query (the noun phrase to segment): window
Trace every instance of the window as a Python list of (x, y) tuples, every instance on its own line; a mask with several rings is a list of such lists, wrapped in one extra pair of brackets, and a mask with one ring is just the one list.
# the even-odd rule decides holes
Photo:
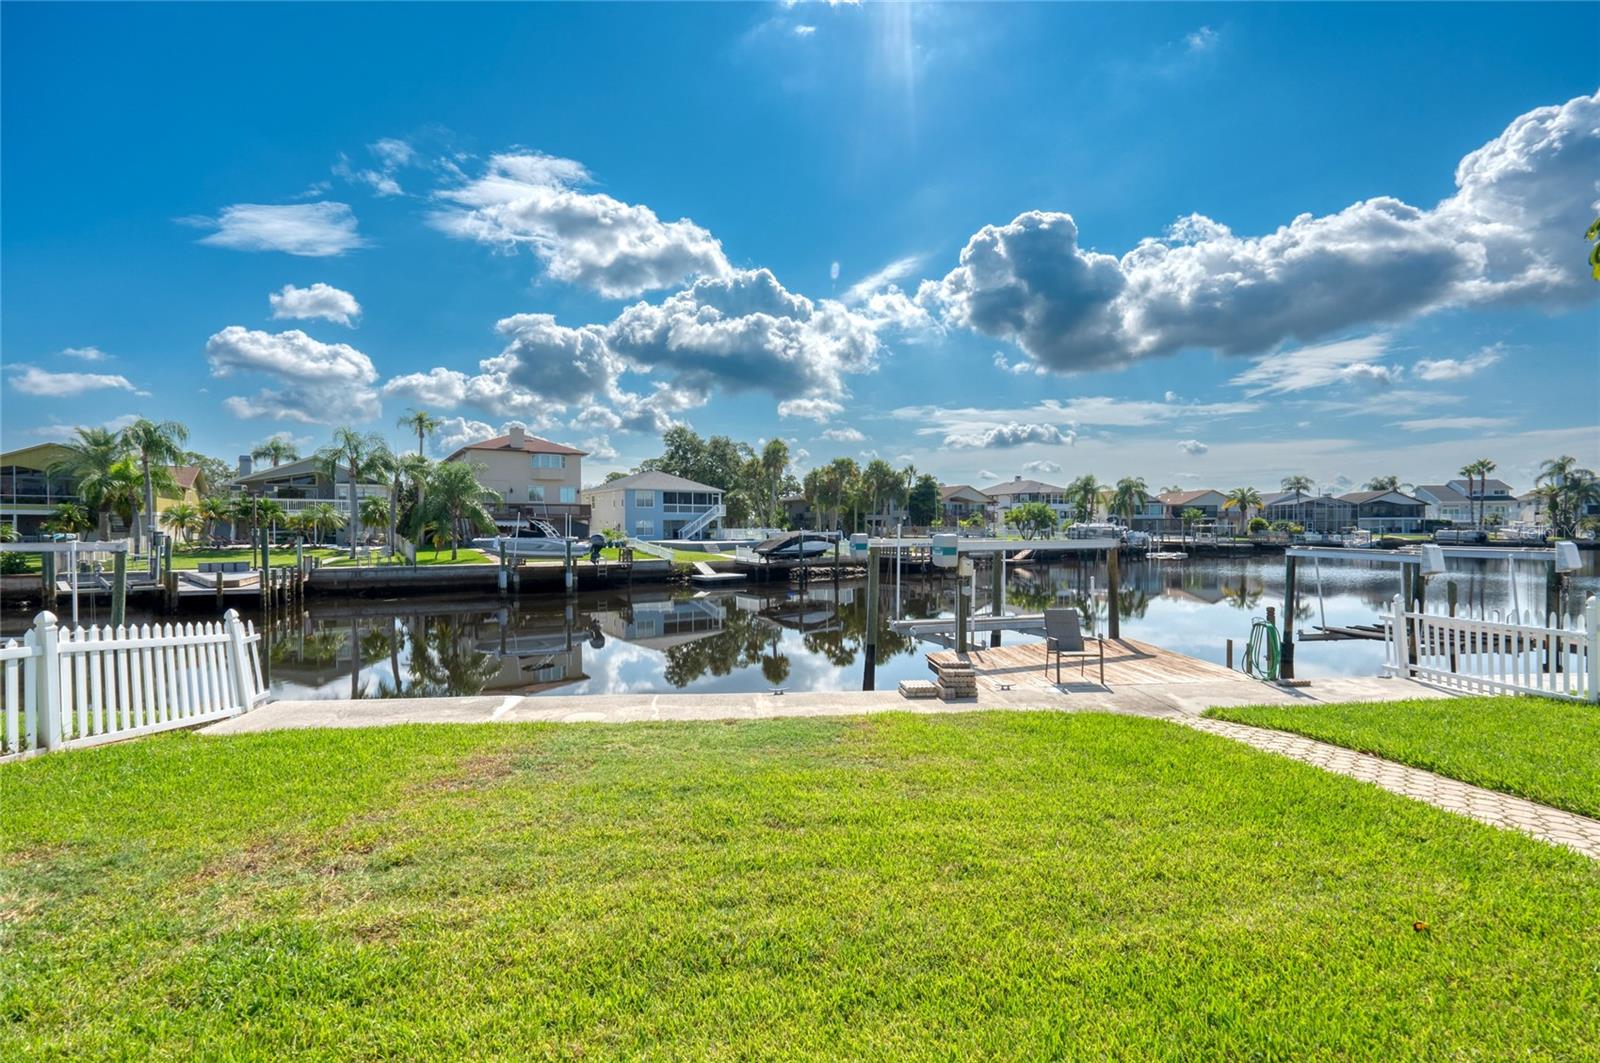
[(545, 488), (541, 485), (531, 485), (528, 489), (528, 496), (530, 501), (539, 502), (545, 501)]
[(648, 537), (654, 535), (654, 522), (642, 520), (636, 522), (636, 536), (641, 537)]
[(653, 508), (655, 504), (655, 492), (651, 491), (635, 491), (634, 496), (634, 504), (640, 508)]
[(565, 465), (565, 455), (542, 453), (537, 453), (532, 456), (532, 467), (538, 469), (563, 469)]
[(577, 500), (577, 492), (576, 488), (570, 487), (560, 487), (560, 501), (563, 503), (575, 503)]

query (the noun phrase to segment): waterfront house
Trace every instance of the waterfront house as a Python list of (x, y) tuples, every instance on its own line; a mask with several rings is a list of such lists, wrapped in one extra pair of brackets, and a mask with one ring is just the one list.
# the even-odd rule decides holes
[(804, 494), (789, 494), (781, 497), (780, 502), (789, 527), (793, 529), (805, 529), (810, 527), (813, 516), (812, 508), (809, 501)]
[(957, 524), (975, 514), (985, 516), (995, 501), (991, 496), (967, 484), (955, 484), (953, 485), (940, 485), (940, 493), (941, 515), (945, 524)]
[[(256, 470), (249, 456), (240, 456), (239, 474), (228, 486), (231, 494), (276, 500), (288, 515), (293, 516), (322, 503), (332, 504), (348, 521), (350, 509), (350, 489), (347, 474), (342, 466), (333, 477), (318, 457), (310, 457)], [(389, 498), (389, 486), (382, 483), (357, 482), (356, 498), (373, 497)], [(333, 540), (347, 544), (354, 532), (359, 540), (359, 530), (346, 527), (338, 531)], [(247, 531), (243, 526), (233, 528), (233, 537), (238, 538)]]
[(561, 534), (583, 535), (589, 531), (590, 513), (581, 496), (581, 462), (586, 452), (527, 433), (521, 426), (513, 425), (507, 434), (460, 447), (444, 460), (478, 465), (478, 480), (501, 497), (489, 507), (497, 522), (508, 532), (532, 519), (548, 521)]
[(1448, 521), (1456, 525), (1472, 524), (1480, 520), (1491, 525), (1508, 524), (1518, 519), (1522, 504), (1505, 481), (1491, 478), (1481, 484), (1477, 479), (1458, 478), (1442, 484), (1418, 485), (1414, 490), (1416, 497), (1427, 503), (1427, 518), (1436, 521)]
[(1226, 494), (1214, 489), (1194, 489), (1191, 490), (1163, 492), (1149, 498), (1142, 510), (1134, 515), (1131, 525), (1134, 529), (1155, 533), (1177, 533), (1184, 530), (1183, 515), (1188, 510), (1198, 510), (1203, 520), (1214, 523), (1222, 519), (1239, 523), (1243, 516), (1225, 508)]
[(1300, 491), (1270, 493), (1263, 497), (1262, 515), (1271, 522), (1288, 521), (1301, 526), (1308, 532), (1322, 534), (1336, 534), (1355, 525), (1355, 509), (1351, 503), (1327, 493), (1318, 495)]
[[(60, 505), (69, 503), (86, 506), (71, 476), (50, 472), (51, 468), (71, 456), (71, 450), (62, 443), (45, 442), (0, 454), (0, 523), (13, 524), (20, 535), (29, 539), (44, 533), (43, 525), (51, 519)], [(194, 466), (167, 466), (177, 488), (156, 492), (155, 504), (158, 515), (181, 503), (197, 506), (207, 487), (202, 469)], [(124, 537), (130, 531), (120, 518), (112, 514), (108, 526), (113, 537)]]
[(1025, 479), (1019, 475), (1010, 481), (997, 484), (980, 490), (991, 499), (990, 514), (997, 523), (1003, 522), (1005, 513), (1012, 508), (1028, 502), (1041, 502), (1050, 506), (1062, 521), (1070, 520), (1073, 515), (1073, 509), (1067, 496), (1066, 488), (1037, 480)]
[(588, 508), (593, 529), (617, 532), (626, 536), (647, 539), (714, 539), (720, 532), (725, 511), (721, 489), (659, 471), (644, 471), (584, 489), (580, 497)]
[(1376, 533), (1415, 533), (1425, 530), (1427, 503), (1400, 490), (1388, 491), (1361, 491), (1344, 494), (1338, 498), (1351, 505), (1355, 524), (1358, 528)]

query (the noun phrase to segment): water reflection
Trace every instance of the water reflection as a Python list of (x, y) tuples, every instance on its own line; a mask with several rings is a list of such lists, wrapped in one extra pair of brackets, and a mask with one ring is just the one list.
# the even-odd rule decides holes
[[(660, 587), (579, 596), (514, 600), (313, 601), (306, 616), (274, 624), (269, 634), (271, 682), (278, 697), (417, 697), (450, 695), (797, 689), (860, 689), (867, 614), (863, 581), (818, 582), (803, 591), (780, 586), (709, 592)], [(1252, 617), (1282, 606), (1282, 558), (1139, 563), (1125, 566), (1118, 597), (1122, 634), (1220, 663), (1227, 638), (1242, 648)], [(1301, 573), (1297, 627), (1370, 623), (1399, 589), (1393, 567), (1341, 564)], [(933, 648), (887, 630), (888, 619), (954, 615), (954, 579), (909, 574), (884, 581), (876, 659), (877, 684), (886, 690), (901, 678), (926, 676), (923, 653)], [(1031, 612), (1061, 605), (1078, 609), (1090, 631), (1104, 632), (1109, 612), (1103, 570), (1087, 565), (1030, 565), (1010, 569), (1005, 598), (1011, 609)], [(1543, 574), (1534, 566), (1512, 578), (1498, 563), (1452, 572), (1463, 608), (1543, 608)], [(1381, 663), (1381, 645), (1375, 642), (1303, 643), (1297, 660), (1302, 675), (1373, 674)], [(1585, 574), (1572, 580), (1562, 608), (1569, 618), (1581, 613), (1583, 597), (1600, 589), (1592, 553)], [(989, 607), (988, 580), (981, 572), (976, 593), (979, 610)], [(1431, 591), (1437, 602), (1444, 593), (1439, 579)], [(1030, 637), (1006, 634), (1008, 643)]]

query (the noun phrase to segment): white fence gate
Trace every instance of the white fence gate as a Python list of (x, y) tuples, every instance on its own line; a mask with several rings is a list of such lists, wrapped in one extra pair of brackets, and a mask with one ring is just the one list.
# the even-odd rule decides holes
[(1579, 628), (1562, 628), (1552, 613), (1541, 626), (1530, 613), (1503, 615), (1497, 611), (1476, 616), (1407, 611), (1400, 595), (1396, 595), (1388, 612), (1379, 615), (1385, 633), (1386, 670), (1392, 674), (1417, 678), (1430, 684), (1470, 693), (1522, 693), (1593, 702), (1600, 701), (1600, 609), (1594, 596), (1588, 599)]
[(52, 613), (41, 612), (24, 638), (0, 646), (0, 760), (57, 749), (79, 747), (222, 719), (250, 710), (266, 698), (259, 658), (259, 635), (231, 609), (220, 623), (62, 628)]

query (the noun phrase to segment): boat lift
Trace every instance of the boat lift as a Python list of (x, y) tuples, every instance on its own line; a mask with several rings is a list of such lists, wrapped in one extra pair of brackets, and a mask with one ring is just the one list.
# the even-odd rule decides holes
[[(1294, 678), (1294, 619), (1298, 602), (1297, 571), (1301, 560), (1311, 560), (1316, 587), (1319, 621), (1314, 631), (1300, 635), (1301, 642), (1385, 638), (1380, 624), (1327, 625), (1320, 568), (1322, 561), (1364, 561), (1395, 567), (1399, 573), (1401, 598), (1419, 611), (1425, 606), (1427, 578), (1447, 573), (1450, 559), (1504, 561), (1510, 578), (1514, 611), (1521, 613), (1516, 577), (1518, 563), (1543, 564), (1545, 572), (1545, 615), (1554, 614), (1559, 607), (1561, 579), (1567, 573), (1582, 567), (1576, 544), (1564, 540), (1546, 548), (1502, 548), (1421, 544), (1419, 549), (1386, 550), (1382, 549), (1305, 546), (1286, 549), (1283, 634), (1281, 640), (1281, 677)], [(1455, 602), (1455, 584), (1448, 586), (1448, 599), (1453, 613)]]

